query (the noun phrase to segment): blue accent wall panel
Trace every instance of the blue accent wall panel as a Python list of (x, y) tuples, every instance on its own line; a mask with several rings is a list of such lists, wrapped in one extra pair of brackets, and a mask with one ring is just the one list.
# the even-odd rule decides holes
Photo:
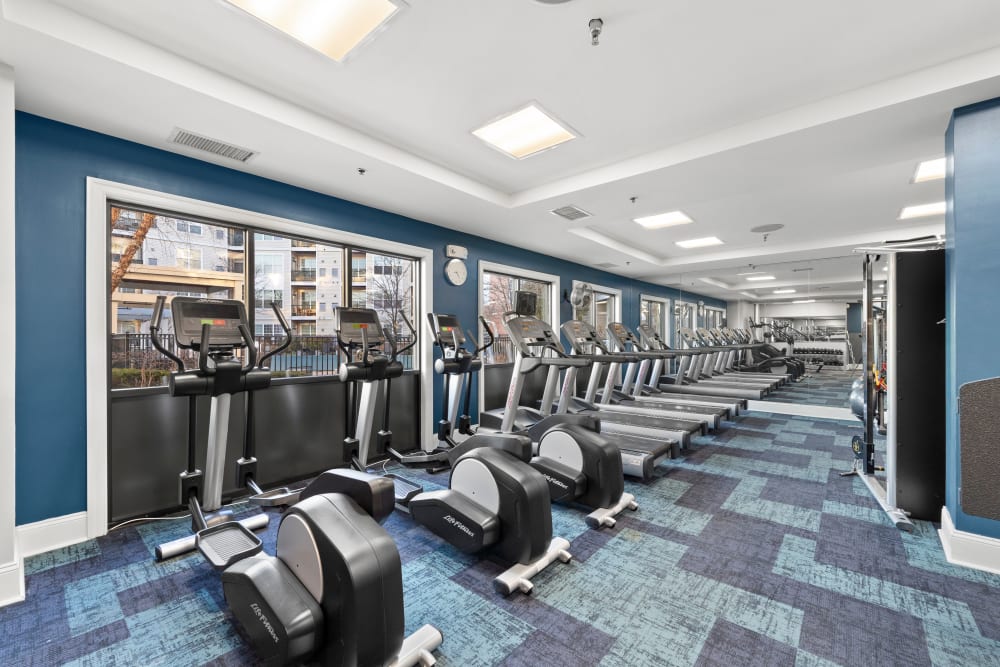
[(863, 333), (863, 308), (861, 303), (849, 303), (847, 307), (846, 324), (848, 333)]
[(1000, 538), (1000, 522), (968, 515), (962, 511), (959, 490), (961, 486), (958, 410), (958, 389), (967, 382), (1000, 376), (1000, 354), (996, 342), (996, 333), (1000, 324), (997, 290), (1000, 279), (1000, 168), (1000, 99), (955, 110), (946, 135), (948, 170), (946, 185), (947, 202), (946, 295), (946, 380), (948, 403), (946, 426), (947, 459), (946, 502), (957, 529), (994, 538)]
[[(623, 290), (622, 312), (625, 323), (638, 323), (640, 293), (676, 299), (679, 291), (621, 276), (444, 228), (274, 181), (19, 112), (16, 119), (16, 227), (17, 385), (16, 520), (19, 525), (86, 510), (85, 237), (86, 177), (94, 177), (309, 223), (434, 249), (434, 309), (457, 314), (466, 327), (474, 327), (478, 313), (477, 262), (485, 260), (558, 275), (564, 289), (577, 279)], [(462, 287), (451, 286), (443, 279), (444, 246), (450, 243), (468, 247), (470, 280)], [(726, 302), (686, 292), (684, 298), (723, 308)], [(569, 304), (562, 304), (562, 318), (571, 316)]]

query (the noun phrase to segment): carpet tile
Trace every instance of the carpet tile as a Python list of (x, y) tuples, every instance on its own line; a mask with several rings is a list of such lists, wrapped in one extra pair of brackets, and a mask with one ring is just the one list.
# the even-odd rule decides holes
[[(896, 530), (857, 478), (839, 476), (851, 466), (850, 438), (861, 430), (858, 424), (752, 411), (709, 436), (697, 437), (682, 457), (662, 463), (650, 482), (627, 481), (626, 488), (639, 501), (639, 511), (622, 513), (614, 529), (588, 529), (580, 508), (553, 507), (554, 534), (571, 540), (572, 562), (555, 563), (534, 578), (534, 595), (498, 596), (491, 583), (503, 564), (459, 552), (399, 512), (383, 524), (398, 544), (403, 565), (407, 631), (429, 622), (443, 631), (446, 640), (437, 653), (441, 667), (733, 666), (766, 665), (797, 667), (959, 665), (963, 667), (1000, 666), (1000, 576), (949, 565), (944, 556), (933, 524), (919, 521), (911, 534)], [(252, 666), (258, 664), (226, 606), (217, 574), (196, 553), (160, 564), (153, 561), (154, 545), (188, 533), (186, 518), (123, 527), (102, 538), (25, 559), (27, 601), (0, 609), (0, 665), (169, 665)], [(779, 393), (776, 400), (844, 405), (854, 373), (825, 370)], [(406, 472), (430, 489), (447, 485), (447, 473)], [(280, 514), (273, 511), (271, 525), (261, 533), (266, 550), (273, 551)], [(258, 511), (238, 504), (238, 515)]]

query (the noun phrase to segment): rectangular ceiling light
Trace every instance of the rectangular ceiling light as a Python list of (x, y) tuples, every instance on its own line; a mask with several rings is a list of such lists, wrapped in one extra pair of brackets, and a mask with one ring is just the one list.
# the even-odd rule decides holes
[(796, 300), (791, 303), (795, 304), (806, 304), (815, 303), (816, 299), (805, 299), (803, 300)]
[(694, 223), (691, 218), (681, 211), (673, 211), (660, 214), (636, 218), (632, 220), (647, 229), (658, 229), (667, 227)]
[(404, 6), (397, 0), (285, 0), (281, 2), (274, 0), (226, 0), (232, 4), (291, 37), (339, 62), (343, 61), (350, 52), (372, 35)]
[(939, 158), (939, 159), (924, 161), (919, 163), (912, 181), (913, 184), (943, 179), (946, 175), (946, 158)]
[(576, 135), (543, 111), (535, 103), (506, 115), (474, 131), (473, 134), (491, 146), (516, 159), (522, 159), (576, 138)]
[(777, 289), (779, 290), (774, 290), (773, 294), (789, 294), (796, 293), (796, 289)]
[(721, 240), (716, 237), (706, 237), (676, 242), (677, 246), (687, 249), (698, 248), (724, 244)]
[(946, 211), (946, 202), (942, 201), (929, 204), (910, 206), (903, 208), (898, 218), (900, 220), (904, 220), (925, 217), (945, 215)]
[(771, 275), (757, 275), (753, 276), (750, 276), (745, 279), (748, 281), (765, 281), (776, 280), (775, 276)]

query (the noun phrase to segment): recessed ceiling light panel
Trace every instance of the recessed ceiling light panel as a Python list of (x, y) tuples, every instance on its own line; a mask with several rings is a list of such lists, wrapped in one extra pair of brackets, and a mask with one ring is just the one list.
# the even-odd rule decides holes
[(943, 179), (946, 175), (946, 158), (939, 158), (939, 159), (924, 161), (919, 164), (912, 180), (913, 184)]
[(337, 61), (341, 62), (357, 47), (367, 40), (405, 5), (401, 0), (285, 0), (281, 2), (274, 0), (225, 0), (230, 4), (243, 10), (267, 24)]
[(789, 294), (796, 293), (796, 289), (777, 289), (779, 290), (774, 290), (773, 294)]
[(656, 229), (693, 223), (693, 220), (682, 211), (673, 211), (670, 212), (636, 218), (633, 221), (647, 229)]
[(816, 299), (804, 299), (802, 300), (796, 300), (791, 303), (795, 304), (806, 304), (815, 303)]
[(722, 245), (724, 242), (714, 236), (712, 237), (707, 237), (675, 242), (676, 245), (682, 248), (688, 249), (705, 247), (717, 245)]
[(554, 147), (576, 138), (577, 134), (570, 130), (533, 103), (516, 111), (505, 115), (474, 131), (473, 134), (494, 148), (516, 159), (521, 159)]
[(945, 215), (946, 211), (946, 202), (942, 201), (933, 203), (920, 205), (910, 206), (903, 208), (898, 218), (900, 220), (905, 220), (926, 217)]
[(776, 280), (775, 276), (771, 275), (757, 275), (753, 276), (749, 276), (745, 279), (748, 281), (765, 281)]

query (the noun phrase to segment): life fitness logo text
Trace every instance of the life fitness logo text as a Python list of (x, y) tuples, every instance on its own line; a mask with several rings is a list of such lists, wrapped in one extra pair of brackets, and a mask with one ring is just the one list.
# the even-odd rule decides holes
[(272, 625), (257, 603), (252, 603), (250, 607), (258, 619), (276, 644), (280, 641)]
[(456, 519), (451, 515), (446, 515), (443, 520), (448, 523), (454, 526), (462, 532), (466, 534), (470, 537), (474, 537), (473, 531), (465, 525)]

